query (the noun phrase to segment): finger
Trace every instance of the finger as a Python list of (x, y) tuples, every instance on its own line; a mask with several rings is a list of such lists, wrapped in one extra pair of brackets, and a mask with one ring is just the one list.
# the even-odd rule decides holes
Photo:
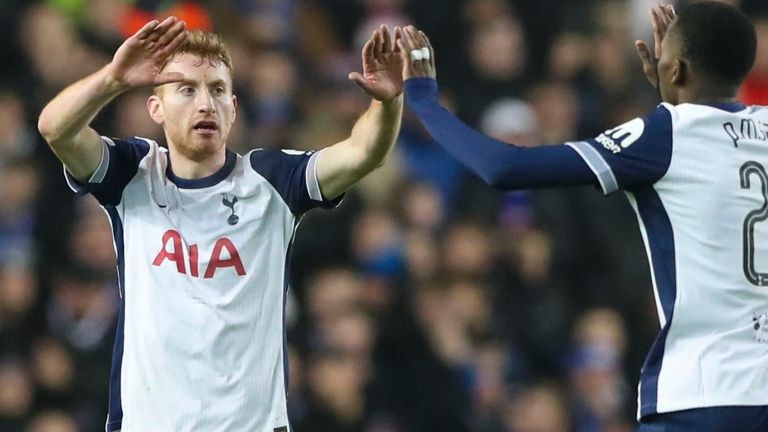
[(666, 31), (668, 27), (671, 22), (672, 18), (669, 16), (667, 8), (664, 6), (659, 6), (657, 9), (657, 15), (659, 16), (663, 33), (666, 33)]
[(661, 42), (663, 38), (663, 34), (660, 28), (660, 24), (657, 12), (654, 8), (651, 13), (652, 15), (652, 21), (654, 33), (655, 59), (659, 59), (661, 55)]
[(154, 83), (155, 86), (178, 82), (184, 81), (185, 77), (182, 73), (178, 72), (170, 72), (168, 73), (162, 73), (155, 76)]
[(400, 51), (400, 55), (403, 62), (403, 79), (406, 80), (414, 76), (413, 66), (410, 57), (410, 50), (406, 43), (403, 37), (396, 39), (395, 43), (398, 47)]
[(364, 64), (374, 58), (374, 46), (375, 42), (374, 38), (370, 38), (364, 45), (362, 51), (362, 60)]
[(402, 37), (398, 37), (400, 38), (396, 38), (395, 43), (400, 56), (404, 63), (410, 63), (410, 56), (409, 49), (406, 43)]
[(147, 23), (138, 31), (134, 35), (137, 39), (142, 40), (146, 38), (150, 33), (151, 31), (155, 29), (159, 22), (158, 20), (152, 20)]
[(368, 93), (370, 89), (370, 84), (359, 72), (353, 72), (348, 75), (348, 79), (352, 81), (365, 92)]
[(665, 6), (671, 18), (674, 19), (676, 16), (676, 12), (673, 4), (669, 4)]
[(419, 31), (420, 35), (423, 37), (427, 48), (428, 48), (430, 56), (429, 61), (430, 66), (434, 71), (435, 67), (435, 54), (434, 49), (429, 39), (425, 33), (421, 31)]
[(382, 52), (383, 46), (383, 40), (381, 36), (381, 34), (378, 30), (373, 32), (372, 38), (374, 43), (373, 46), (373, 54), (375, 58), (379, 58)]
[(635, 42), (636, 49), (639, 55), (639, 56), (643, 63), (653, 63), (650, 52), (649, 48), (646, 42), (641, 40)]
[[(413, 49), (417, 50), (421, 50), (425, 45), (422, 41), (421, 37), (418, 33), (415, 27), (409, 26), (407, 30), (409, 37), (412, 42)], [(424, 69), (425, 61), (423, 56), (420, 60), (414, 60), (414, 67), (417, 72), (421, 74), (425, 73)]]
[(168, 44), (155, 53), (154, 57), (158, 60), (162, 61), (175, 52), (187, 39), (188, 35), (186, 31), (181, 31)]
[(652, 86), (656, 87), (657, 83), (657, 75), (654, 63), (651, 56), (650, 50), (648, 46), (644, 41), (639, 40), (635, 42), (636, 49), (641, 60), (642, 64), (643, 72), (646, 77)]
[(406, 42), (406, 46), (408, 47), (409, 51), (418, 48), (418, 46), (413, 38), (412, 33), (412, 26), (408, 26), (404, 28), (404, 38)]
[(186, 25), (185, 21), (177, 21), (168, 31), (159, 38), (155, 45), (155, 49), (164, 49), (166, 45), (175, 39), (180, 33), (184, 32)]
[(158, 24), (151, 32), (146, 39), (151, 42), (155, 42), (164, 34), (176, 23), (177, 19), (175, 16), (170, 16)]
[(388, 26), (385, 24), (381, 25), (379, 30), (382, 36), (383, 42), (382, 46), (382, 50), (384, 53), (388, 53), (392, 51), (392, 45), (391, 36), (389, 32)]
[(394, 29), (394, 44), (393, 42), (394, 47), (393, 51), (397, 53), (401, 52), (400, 44), (396, 43), (402, 38), (402, 32), (400, 28), (401, 27), (396, 26)]

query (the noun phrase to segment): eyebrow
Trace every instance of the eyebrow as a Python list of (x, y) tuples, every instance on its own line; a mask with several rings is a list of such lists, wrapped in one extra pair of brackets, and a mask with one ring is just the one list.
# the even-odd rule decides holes
[[(197, 80), (184, 79), (175, 83), (179, 86), (190, 85), (195, 86), (193, 85), (199, 84)], [(207, 85), (211, 86), (226, 86), (226, 81), (222, 79), (217, 79), (213, 81), (212, 81)]]

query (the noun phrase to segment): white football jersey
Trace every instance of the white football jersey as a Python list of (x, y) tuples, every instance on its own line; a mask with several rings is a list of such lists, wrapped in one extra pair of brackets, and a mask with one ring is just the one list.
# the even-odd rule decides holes
[(339, 199), (327, 203), (321, 196), (315, 170), (318, 153), (256, 149), (243, 157), (227, 151), (225, 166), (212, 176), (194, 180), (178, 179), (172, 172), (167, 151), (146, 139), (117, 140), (103, 137), (102, 163), (86, 185), (66, 176), (71, 187), (78, 193), (92, 193), (108, 213), (114, 235), (122, 300), (113, 359), (107, 432), (170, 432), (193, 431), (220, 432), (286, 432), (290, 430), (286, 409), (287, 354), (285, 345), (284, 312), (290, 248), (299, 217), (313, 206), (335, 207)]
[(593, 140), (569, 143), (582, 157), (596, 175), (605, 194), (623, 188), (636, 212), (648, 256), (661, 330), (649, 353), (641, 373), (638, 416), (703, 407), (743, 405), (768, 405), (768, 109), (737, 104), (706, 105), (684, 104), (674, 106), (663, 103), (652, 113), (605, 132)]

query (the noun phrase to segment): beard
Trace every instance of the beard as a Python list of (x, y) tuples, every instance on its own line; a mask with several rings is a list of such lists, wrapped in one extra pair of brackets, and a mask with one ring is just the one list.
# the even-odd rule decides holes
[(189, 160), (200, 162), (206, 160), (220, 152), (221, 148), (225, 146), (225, 141), (218, 139), (204, 139), (190, 135), (185, 136), (177, 131), (170, 131), (166, 130), (166, 140), (169, 147), (173, 145), (175, 151)]

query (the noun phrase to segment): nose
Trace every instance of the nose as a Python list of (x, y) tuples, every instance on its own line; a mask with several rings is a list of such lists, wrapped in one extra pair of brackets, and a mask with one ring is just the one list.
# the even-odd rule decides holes
[(213, 114), (216, 112), (213, 98), (209, 91), (206, 89), (197, 93), (197, 98), (196, 103), (198, 107), (198, 113)]

